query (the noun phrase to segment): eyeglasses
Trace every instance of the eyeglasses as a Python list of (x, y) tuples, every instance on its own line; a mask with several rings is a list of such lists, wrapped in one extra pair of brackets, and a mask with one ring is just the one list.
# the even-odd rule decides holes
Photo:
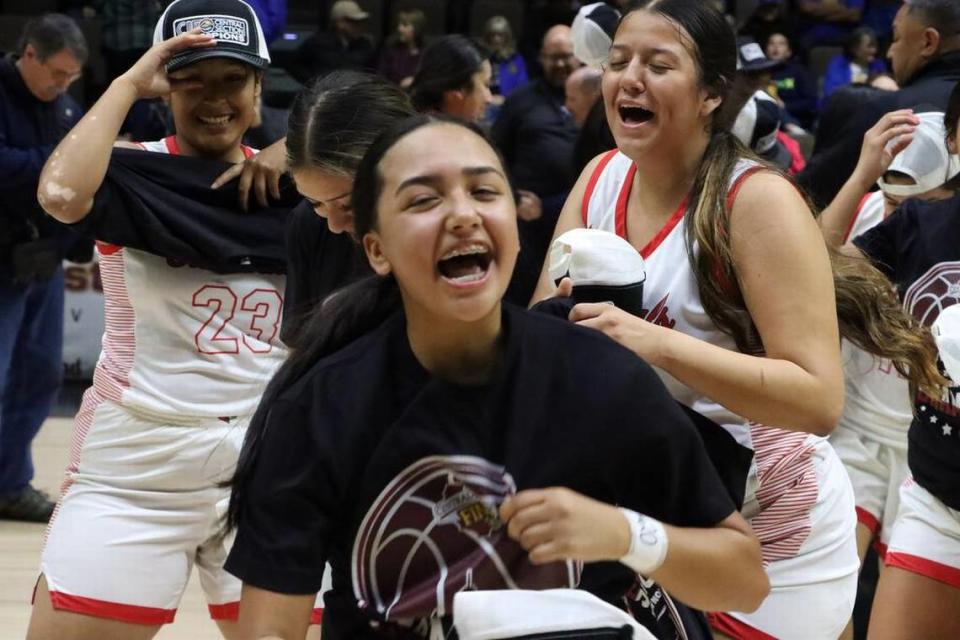
[(73, 72), (50, 65), (49, 62), (42, 62), (41, 64), (48, 69), (54, 82), (58, 84), (67, 83), (68, 85), (82, 76), (82, 71)]

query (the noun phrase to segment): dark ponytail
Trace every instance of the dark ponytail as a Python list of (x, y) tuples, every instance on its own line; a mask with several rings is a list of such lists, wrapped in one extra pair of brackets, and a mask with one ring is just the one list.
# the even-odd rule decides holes
[(488, 55), (483, 48), (470, 39), (462, 35), (452, 34), (437, 39), (424, 49), (410, 88), (410, 95), (414, 108), (421, 112), (441, 110), (445, 92), (473, 88), (473, 77), (481, 68)]

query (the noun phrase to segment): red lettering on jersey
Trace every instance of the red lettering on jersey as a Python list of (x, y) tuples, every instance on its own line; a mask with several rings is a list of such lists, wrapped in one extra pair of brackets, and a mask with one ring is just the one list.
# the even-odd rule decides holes
[[(239, 296), (231, 288), (221, 284), (207, 284), (196, 291), (192, 298), (193, 307), (204, 307), (210, 309), (210, 314), (195, 334), (194, 339), (198, 353), (211, 355), (239, 354), (241, 342), (248, 351), (258, 354), (270, 353), (281, 322), (283, 298), (277, 290), (260, 288), (255, 289), (239, 300)], [(250, 314), (247, 329), (240, 329), (241, 338), (224, 336), (245, 325), (244, 313)], [(237, 316), (238, 306), (241, 313)]]
[(669, 308), (667, 305), (669, 294), (666, 294), (651, 310), (641, 309), (641, 313), (647, 321), (657, 325), (672, 329), (677, 322), (669, 316)]

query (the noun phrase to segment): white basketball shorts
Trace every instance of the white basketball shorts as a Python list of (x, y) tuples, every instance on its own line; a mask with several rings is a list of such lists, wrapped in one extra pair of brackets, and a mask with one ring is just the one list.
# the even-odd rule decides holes
[(850, 478), (854, 491), (858, 522), (869, 528), (875, 539), (874, 546), (880, 558), (884, 558), (900, 502), (900, 487), (909, 474), (906, 448), (900, 449), (879, 443), (840, 425), (830, 437), (830, 441), (844, 465)]
[(135, 415), (114, 403), (100, 399), (92, 389), (87, 392), (77, 417), (70, 461), (60, 499), (49, 529), (40, 565), (55, 609), (137, 624), (156, 625), (172, 622), (192, 569), (196, 565), (212, 619), (236, 620), (239, 610), (241, 582), (223, 569), (233, 536), (220, 536), (230, 489), (218, 486), (233, 475), (249, 419), (215, 418), (177, 424), (165, 423)]
[(960, 589), (960, 512), (950, 508), (914, 481), (912, 477), (908, 477), (901, 488), (900, 495), (901, 504), (898, 516), (894, 525), (887, 553), (886, 565), (919, 574)]
[[(856, 518), (853, 490), (843, 466), (830, 444), (823, 438), (809, 436), (809, 465), (807, 473), (815, 474), (816, 493), (811, 507), (789, 490), (783, 492), (775, 503), (764, 506), (764, 510), (769, 516), (779, 510), (785, 523), (783, 538), (790, 539), (790, 526), (799, 531), (807, 531), (801, 545), (789, 555), (778, 553), (776, 559), (766, 562), (766, 569), (771, 585), (771, 592), (757, 611), (747, 614), (736, 612), (710, 614), (711, 627), (731, 637), (744, 640), (835, 640), (849, 621), (855, 601), (859, 568), (855, 534)], [(750, 520), (754, 528), (758, 515)], [(768, 559), (770, 549), (765, 549), (764, 556)], [(765, 547), (774, 546), (777, 542), (768, 542)]]

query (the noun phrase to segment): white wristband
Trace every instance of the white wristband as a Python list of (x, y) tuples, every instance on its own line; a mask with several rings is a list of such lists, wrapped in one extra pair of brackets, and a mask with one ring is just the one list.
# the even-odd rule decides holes
[(631, 540), (628, 553), (619, 560), (638, 574), (648, 576), (662, 565), (666, 557), (668, 548), (668, 540), (664, 526), (655, 519), (624, 508), (620, 508), (621, 513), (625, 516), (629, 524), (631, 533)]

